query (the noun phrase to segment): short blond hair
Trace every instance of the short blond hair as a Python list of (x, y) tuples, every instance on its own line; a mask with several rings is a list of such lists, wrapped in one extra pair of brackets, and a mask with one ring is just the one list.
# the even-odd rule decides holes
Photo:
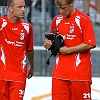
[(75, 0), (54, 0), (56, 5), (57, 5), (61, 6), (64, 1), (66, 4), (69, 4)]

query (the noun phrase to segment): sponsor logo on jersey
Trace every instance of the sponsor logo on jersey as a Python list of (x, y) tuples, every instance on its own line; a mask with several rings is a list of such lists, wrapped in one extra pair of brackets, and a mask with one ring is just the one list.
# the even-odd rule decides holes
[(67, 34), (65, 35), (65, 39), (69, 40), (73, 40), (76, 36), (74, 33), (74, 26), (73, 23), (70, 27), (69, 34)]
[(76, 37), (76, 35), (68, 34), (66, 34), (65, 39), (72, 40)]
[(24, 34), (23, 30), (21, 30), (20, 36), (20, 40), (24, 40), (25, 35)]
[(65, 22), (65, 24), (71, 24), (69, 22)]
[(25, 43), (24, 42), (14, 41), (12, 41), (5, 39), (5, 42), (9, 45), (20, 47), (23, 47), (21, 46)]
[(73, 34), (74, 32), (74, 25), (70, 26), (70, 34)]
[(18, 28), (12, 28), (12, 30), (18, 30)]

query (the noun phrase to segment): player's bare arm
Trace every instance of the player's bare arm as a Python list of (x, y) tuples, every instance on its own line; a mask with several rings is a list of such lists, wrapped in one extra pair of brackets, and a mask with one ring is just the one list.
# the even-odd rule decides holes
[(68, 47), (64, 46), (59, 49), (59, 52), (63, 54), (68, 54), (77, 53), (84, 52), (90, 49), (95, 48), (95, 46), (94, 45), (84, 44), (85, 43), (72, 47)]
[(30, 66), (28, 69), (27, 76), (28, 80), (29, 79), (33, 76), (34, 70), (34, 50), (30, 50), (28, 51), (27, 52), (27, 56)]

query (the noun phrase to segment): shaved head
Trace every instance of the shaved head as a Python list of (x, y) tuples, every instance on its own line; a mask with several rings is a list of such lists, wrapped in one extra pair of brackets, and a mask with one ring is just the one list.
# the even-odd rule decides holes
[(8, 0), (7, 2), (7, 6), (14, 6), (15, 1), (16, 2), (20, 2), (25, 0)]
[(7, 6), (12, 6), (14, 3), (14, 1), (12, 0), (8, 0), (7, 2)]

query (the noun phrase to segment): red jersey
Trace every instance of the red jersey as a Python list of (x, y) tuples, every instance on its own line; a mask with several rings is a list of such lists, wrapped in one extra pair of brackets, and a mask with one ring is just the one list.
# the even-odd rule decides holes
[[(53, 19), (51, 27), (51, 30), (52, 34), (55, 28), (59, 31), (59, 33), (66, 39), (64, 40), (66, 47), (71, 47), (76, 46), (82, 43), (87, 44), (88, 44), (96, 46), (95, 36), (94, 35), (94, 31), (92, 25), (92, 23), (89, 17), (83, 13), (76, 9), (75, 13), (71, 16), (68, 18), (63, 18), (63, 16), (62, 15), (58, 15)], [(91, 53), (89, 49), (88, 51), (87, 51), (80, 53), (76, 53), (65, 55), (59, 53), (57, 58), (53, 73), (53, 77), (56, 78), (70, 80), (74, 81), (77, 80), (91, 81), (91, 58)]]
[(7, 16), (3, 17), (1, 17), (0, 20), (0, 79), (9, 80), (25, 82), (26, 78), (27, 70), (26, 58), (26, 54), (27, 50), (33, 50), (33, 30), (31, 24), (29, 24), (29, 23), (22, 20), (21, 20), (17, 23), (16, 24), (12, 23), (9, 21)]

